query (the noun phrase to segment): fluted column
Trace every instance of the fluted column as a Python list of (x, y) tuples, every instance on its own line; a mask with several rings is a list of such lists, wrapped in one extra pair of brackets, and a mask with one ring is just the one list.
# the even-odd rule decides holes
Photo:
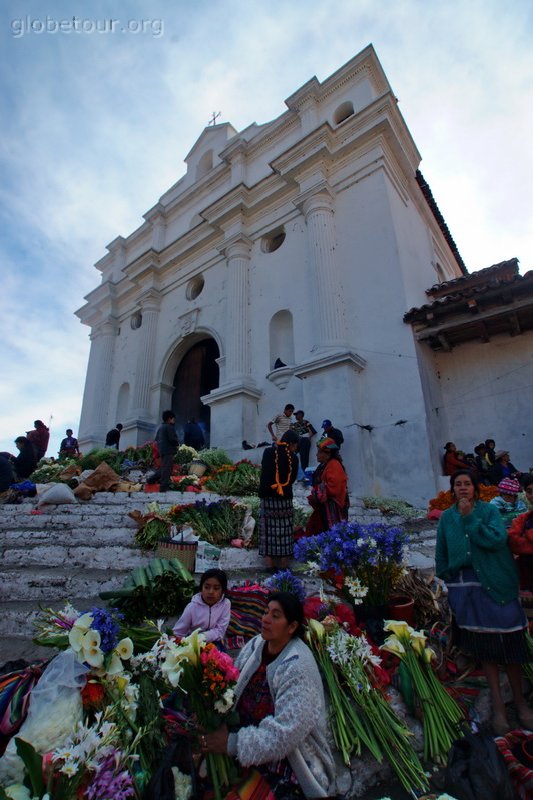
[(230, 383), (245, 379), (250, 379), (251, 367), (249, 336), (249, 275), (251, 242), (246, 236), (240, 236), (225, 247), (227, 266), (227, 323), (226, 340), (227, 344), (226, 353), (226, 381)]
[(335, 252), (336, 248), (336, 238), (334, 220), (334, 205), (333, 198), (328, 190), (323, 189), (303, 200), (302, 207), (307, 226), (311, 272), (311, 288), (313, 295), (314, 318), (316, 322), (317, 342), (318, 347), (338, 347), (346, 343), (343, 291)]
[(139, 336), (137, 355), (133, 401), (134, 416), (138, 419), (151, 419), (152, 415), (150, 411), (150, 392), (153, 381), (153, 369), (156, 343), (157, 327), (160, 304), (160, 292), (152, 290), (140, 299), (142, 318), (142, 324), (138, 330)]
[(81, 444), (88, 442), (95, 445), (103, 443), (107, 429), (109, 412), (112, 368), (117, 328), (115, 320), (108, 320), (93, 330), (90, 335), (91, 344), (78, 438)]

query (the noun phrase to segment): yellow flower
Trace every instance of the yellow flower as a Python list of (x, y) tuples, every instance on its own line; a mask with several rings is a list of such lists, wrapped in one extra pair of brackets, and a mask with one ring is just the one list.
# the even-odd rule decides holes
[(427, 638), (422, 632), (418, 631), (412, 631), (410, 641), (412, 649), (420, 656), (423, 652), (426, 644)]
[(389, 632), (395, 635), (398, 639), (407, 641), (413, 632), (413, 629), (409, 626), (407, 622), (399, 620), (387, 620), (384, 626), (384, 631)]
[(401, 641), (397, 637), (393, 635), (388, 637), (380, 649), (391, 653), (399, 657), (405, 655), (405, 648)]
[(326, 633), (326, 630), (323, 624), (317, 620), (313, 619), (308, 619), (308, 627), (312, 635), (319, 641), (323, 640)]
[(430, 665), (432, 661), (436, 658), (436, 655), (433, 649), (427, 646), (424, 650), (422, 655), (424, 660), (426, 664)]

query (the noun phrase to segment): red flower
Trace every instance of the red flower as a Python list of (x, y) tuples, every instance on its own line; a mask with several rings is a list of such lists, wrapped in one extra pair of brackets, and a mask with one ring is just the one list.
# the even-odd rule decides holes
[(105, 697), (105, 690), (101, 683), (92, 680), (87, 682), (81, 693), (82, 702), (84, 707), (87, 708), (98, 709), (103, 706), (103, 702)]

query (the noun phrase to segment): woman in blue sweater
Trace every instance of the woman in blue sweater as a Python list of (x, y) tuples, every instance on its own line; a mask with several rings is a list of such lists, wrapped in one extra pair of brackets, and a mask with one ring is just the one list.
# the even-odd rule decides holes
[(518, 575), (515, 563), (507, 542), (507, 534), (498, 510), (489, 504), (479, 501), (479, 486), (476, 478), (469, 470), (459, 470), (451, 476), (451, 490), (456, 502), (452, 507), (443, 512), (438, 525), (436, 552), (436, 574), (447, 583), (449, 604), (451, 609), (459, 647), (481, 661), (491, 694), (493, 715), (492, 724), (497, 735), (504, 735), (509, 729), (499, 681), (499, 664), (504, 665), (507, 672), (520, 722), (523, 727), (533, 730), (533, 713), (528, 706), (522, 692), (522, 664), (529, 660), (525, 639), (526, 619), (518, 599)]

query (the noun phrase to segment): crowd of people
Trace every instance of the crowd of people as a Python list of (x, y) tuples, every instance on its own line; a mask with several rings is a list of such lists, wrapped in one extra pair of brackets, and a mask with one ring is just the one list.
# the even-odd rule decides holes
[(510, 454), (508, 450), (495, 448), (495, 440), (488, 439), (475, 446), (472, 453), (467, 453), (458, 449), (454, 442), (449, 441), (444, 445), (443, 468), (445, 475), (450, 476), (459, 469), (468, 469), (474, 473), (479, 483), (486, 485), (498, 485), (503, 478), (520, 478), (521, 472), (510, 462)]

